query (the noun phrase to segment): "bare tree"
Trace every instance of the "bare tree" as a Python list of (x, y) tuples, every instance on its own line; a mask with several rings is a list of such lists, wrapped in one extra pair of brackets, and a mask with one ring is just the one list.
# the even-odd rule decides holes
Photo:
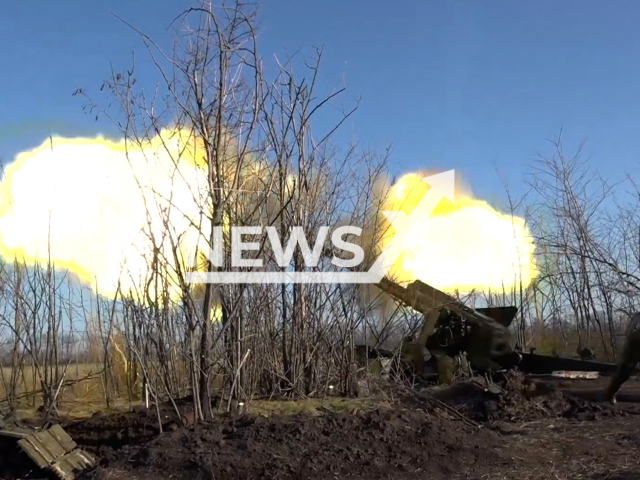
[[(105, 112), (121, 129), (130, 156), (156, 141), (171, 159), (171, 178), (180, 183), (184, 162), (195, 158), (205, 181), (191, 190), (200, 214), (181, 212), (171, 197), (156, 190), (147, 206), (150, 218), (162, 217), (162, 232), (149, 226), (144, 230), (150, 246), (149, 277), (136, 292), (124, 293), (129, 308), (120, 321), (135, 358), (155, 394), (173, 397), (184, 392), (171, 379), (188, 378), (200, 418), (211, 416), (213, 380), (220, 394), (239, 399), (249, 398), (256, 389), (300, 395), (316, 394), (333, 374), (334, 360), (344, 393), (352, 392), (352, 354), (334, 356), (336, 338), (352, 340), (367, 315), (360, 301), (358, 289), (331, 285), (191, 285), (185, 280), (191, 266), (181, 253), (185, 234), (175, 226), (175, 215), (181, 215), (199, 232), (206, 251), (222, 240), (225, 253), (222, 264), (215, 265), (200, 251), (200, 272), (231, 271), (228, 253), (232, 239), (227, 225), (272, 227), (283, 245), (295, 240), (293, 233), (299, 227), (306, 238), (317, 238), (318, 233), (349, 222), (374, 231), (381, 202), (374, 194), (377, 185), (385, 181), (387, 156), (361, 152), (352, 144), (341, 150), (332, 141), (332, 136), (357, 107), (342, 111), (333, 127), (315, 136), (311, 123), (320, 111), (337, 100), (344, 87), (322, 96), (317, 93), (322, 51), (306, 63), (308, 77), (294, 75), (292, 58), (276, 62), (276, 79), (267, 82), (257, 47), (256, 8), (239, 2), (217, 6), (201, 3), (175, 18), (176, 42), (172, 53), (164, 53), (152, 39), (125, 22), (138, 33), (158, 71), (161, 82), (152, 99), (136, 86), (135, 65), (123, 73), (115, 71), (103, 87), (119, 109), (114, 113), (101, 109), (90, 99), (86, 109)], [(262, 257), (264, 270), (308, 269), (301, 247), (294, 250), (287, 264), (279, 262), (268, 236), (261, 236), (255, 258)], [(321, 268), (331, 268), (332, 251), (320, 248)], [(375, 234), (364, 239), (372, 252), (377, 244)], [(178, 302), (169, 296), (172, 285), (181, 292)]]

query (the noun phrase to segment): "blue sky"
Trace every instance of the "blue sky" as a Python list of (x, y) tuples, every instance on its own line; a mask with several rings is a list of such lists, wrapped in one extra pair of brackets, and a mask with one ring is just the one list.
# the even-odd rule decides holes
[[(261, 53), (268, 61), (271, 54), (299, 50), (311, 54), (313, 46), (324, 46), (325, 56), (322, 81), (329, 88), (346, 78), (345, 100), (361, 98), (360, 110), (343, 129), (343, 138), (354, 136), (364, 144), (381, 147), (392, 142), (395, 170), (458, 168), (477, 194), (488, 199), (503, 191), (496, 169), (517, 189), (527, 166), (537, 152), (549, 152), (547, 140), (563, 128), (568, 152), (573, 152), (580, 140), (587, 139), (586, 155), (614, 179), (636, 171), (640, 142), (640, 3), (635, 1), (547, 0), (524, 2), (489, 0), (446, 1), (402, 0), (393, 4), (376, 0), (322, 1), (265, 0), (261, 17)], [(114, 132), (106, 119), (97, 123), (82, 111), (82, 102), (70, 95), (78, 86), (96, 91), (109, 72), (109, 61), (117, 67), (127, 67), (132, 49), (142, 50), (138, 37), (109, 13), (113, 11), (160, 41), (167, 39), (166, 27), (179, 11), (192, 4), (185, 0), (111, 0), (107, 2), (60, 0), (56, 2), (5, 2), (0, 19), (0, 57), (4, 65), (0, 77), (0, 155), (7, 163), (18, 151), (38, 145), (52, 131), (66, 135), (88, 135)], [(139, 73), (154, 81), (154, 70)]]

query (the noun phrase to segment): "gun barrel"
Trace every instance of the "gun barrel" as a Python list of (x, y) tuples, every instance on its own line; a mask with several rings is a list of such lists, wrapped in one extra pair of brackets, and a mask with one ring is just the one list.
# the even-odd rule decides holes
[(413, 282), (405, 288), (386, 278), (384, 278), (377, 284), (380, 289), (418, 311), (425, 314), (430, 310), (435, 308), (439, 309), (448, 308), (469, 321), (477, 323), (495, 323), (495, 320), (470, 308), (452, 296), (418, 280)]

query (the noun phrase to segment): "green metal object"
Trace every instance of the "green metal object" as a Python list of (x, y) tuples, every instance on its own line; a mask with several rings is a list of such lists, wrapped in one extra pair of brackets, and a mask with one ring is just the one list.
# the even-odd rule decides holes
[[(483, 370), (498, 370), (505, 367), (501, 363), (517, 364), (521, 358), (515, 351), (512, 335), (506, 325), (510, 324), (518, 309), (514, 307), (485, 309), (486, 314), (468, 307), (453, 297), (421, 281), (414, 281), (405, 287), (384, 277), (376, 286), (405, 305), (423, 314), (425, 318), (424, 328), (417, 339), (409, 341), (402, 345), (402, 360), (413, 362), (420, 375), (424, 366), (424, 349), (443, 350), (451, 357), (464, 350), (470, 362), (477, 368)], [(495, 319), (488, 315), (495, 315), (499, 319)]]
[(74, 480), (82, 473), (96, 466), (98, 461), (90, 454), (80, 449), (70, 436), (60, 425), (56, 425), (36, 431), (22, 427), (15, 420), (9, 421), (5, 417), (0, 420), (0, 437), (7, 439), (15, 439), (18, 447), (31, 459), (38, 468), (51, 471), (62, 480)]

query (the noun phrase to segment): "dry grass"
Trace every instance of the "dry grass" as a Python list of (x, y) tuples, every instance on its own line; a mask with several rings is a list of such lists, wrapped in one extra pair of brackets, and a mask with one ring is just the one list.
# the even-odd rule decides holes
[(371, 397), (367, 398), (354, 398), (326, 397), (324, 398), (315, 398), (292, 401), (282, 400), (258, 400), (250, 402), (248, 409), (249, 413), (257, 415), (272, 415), (319, 414), (329, 411), (339, 413), (355, 414), (360, 412), (372, 410), (377, 408), (384, 409), (388, 409), (392, 408), (391, 403), (382, 398)]
[[(60, 413), (70, 412), (71, 416), (75, 416), (74, 412), (92, 413), (106, 407), (103, 368), (103, 363), (84, 363), (70, 365), (65, 376), (65, 382), (59, 393), (59, 409)], [(23, 366), (18, 381), (16, 389), (16, 409), (19, 413), (34, 410), (42, 404), (41, 393), (41, 380), (36, 368), (29, 366)], [(113, 395), (113, 386), (111, 386), (110, 404), (117, 406), (127, 403), (129, 396), (126, 388), (121, 387), (127, 383), (122, 379), (112, 374), (111, 378), (115, 379), (120, 389), (121, 395)], [(0, 370), (2, 376), (0, 380), (0, 401), (6, 400), (8, 395), (7, 387), (10, 383), (12, 372), (11, 368), (5, 367)], [(133, 392), (133, 399), (141, 397), (137, 392)], [(64, 371), (66, 366), (60, 366), (60, 376)]]
[[(356, 414), (376, 409), (390, 409), (394, 407), (388, 401), (378, 398), (352, 399), (348, 398), (326, 397), (327, 398), (307, 399), (291, 401), (287, 400), (255, 400), (248, 403), (246, 411), (248, 414), (261, 416), (284, 415), (318, 415), (328, 412), (348, 414)], [(105, 408), (104, 402), (99, 400), (89, 401), (81, 399), (65, 402), (59, 409), (61, 416), (68, 419), (79, 420), (90, 418), (95, 412), (106, 413), (128, 412), (133, 407), (141, 406), (142, 402), (138, 400), (131, 403), (123, 399), (116, 399), (110, 408)], [(26, 406), (16, 409), (17, 416), (22, 419), (36, 419), (39, 415), (35, 407)]]
[[(87, 363), (70, 366), (65, 379), (71, 384), (62, 389), (59, 398), (58, 410), (62, 416), (74, 419), (88, 418), (96, 412), (111, 413), (126, 411), (143, 403), (139, 394), (130, 401), (128, 396), (111, 396), (110, 407), (106, 407), (103, 379), (100, 373), (103, 369), (102, 363)], [(247, 403), (246, 410), (249, 414), (262, 415), (275, 415), (320, 414), (327, 411), (352, 414), (377, 408), (384, 409), (392, 408), (391, 403), (381, 396), (371, 396), (364, 398), (345, 398), (333, 396), (298, 400), (266, 399), (253, 400)], [(42, 404), (40, 394), (21, 397), (17, 403), (16, 412), (22, 418), (34, 418), (38, 416), (37, 408)], [(18, 396), (30, 392), (40, 391), (39, 379), (33, 367), (24, 366), (18, 391)], [(8, 383), (11, 377), (11, 368), (1, 368), (4, 381)], [(0, 398), (6, 398), (4, 383), (0, 387)], [(125, 383), (121, 378), (119, 383)]]
[[(69, 400), (61, 404), (59, 408), (60, 415), (64, 418), (78, 420), (90, 418), (95, 412), (106, 413), (113, 413), (129, 411), (131, 407), (135, 407), (141, 405), (141, 401), (135, 401), (130, 404), (126, 399), (114, 399), (110, 408), (106, 408), (103, 400), (86, 400), (80, 399), (78, 400)], [(34, 407), (26, 405), (17, 408), (16, 412), (19, 419), (36, 419), (41, 416), (37, 411), (37, 406)]]
[[(65, 378), (67, 384), (71, 384), (64, 387), (66, 396), (70, 394), (76, 397), (92, 396), (101, 387), (101, 381), (99, 375), (103, 368), (102, 364), (94, 363), (86, 363), (69, 366)], [(41, 390), (41, 379), (37, 372), (37, 368), (30, 366), (23, 366), (18, 381), (16, 392), (17, 396)], [(6, 398), (7, 395), (6, 386), (10, 384), (12, 370), (9, 366), (1, 369), (2, 380), (0, 383), (0, 398)], [(60, 375), (64, 374), (65, 366), (59, 366)]]
[[(99, 363), (80, 363), (70, 365), (67, 371), (67, 379), (71, 380), (83, 378), (88, 375), (98, 373), (103, 369), (103, 365)], [(22, 375), (27, 382), (27, 388), (33, 388), (37, 386), (33, 384), (34, 375), (37, 379), (37, 372), (36, 368), (28, 365), (22, 367)], [(0, 372), (5, 382), (10, 380), (12, 371), (11, 367), (1, 367)], [(65, 366), (61, 365), (59, 368), (61, 373), (64, 372)], [(4, 385), (0, 385), (0, 393), (2, 393), (4, 389)]]

